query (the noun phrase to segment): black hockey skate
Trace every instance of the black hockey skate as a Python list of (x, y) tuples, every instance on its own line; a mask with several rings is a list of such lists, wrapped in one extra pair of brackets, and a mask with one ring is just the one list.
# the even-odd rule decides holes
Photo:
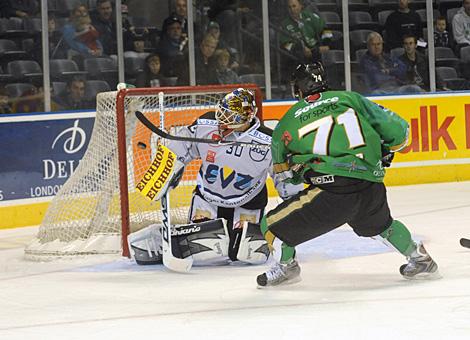
[(438, 267), (436, 263), (430, 256), (425, 249), (423, 245), (419, 243), (416, 250), (408, 258), (408, 263), (401, 266), (400, 268), (400, 272), (403, 277), (407, 279), (426, 279), (439, 278)]
[(297, 261), (293, 260), (290, 263), (286, 264), (277, 263), (265, 273), (258, 275), (257, 279), (258, 287), (263, 288), (272, 286), (276, 286), (284, 284), (288, 284), (298, 282), (301, 280), (300, 275), (301, 270), (299, 265), (298, 265)]

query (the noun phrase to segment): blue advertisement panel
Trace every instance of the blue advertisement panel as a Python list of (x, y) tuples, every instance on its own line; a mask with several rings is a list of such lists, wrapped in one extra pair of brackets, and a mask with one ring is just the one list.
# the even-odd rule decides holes
[(92, 130), (94, 121), (94, 117), (77, 118), (77, 115), (69, 115), (72, 118), (29, 121), (13, 121), (0, 123), (1, 146), (0, 151), (0, 201), (4, 201), (31, 198), (54, 196), (73, 172), (86, 151)]

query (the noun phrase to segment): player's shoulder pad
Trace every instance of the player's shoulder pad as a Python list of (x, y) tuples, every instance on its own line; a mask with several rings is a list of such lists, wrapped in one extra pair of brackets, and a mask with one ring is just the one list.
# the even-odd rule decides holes
[(263, 124), (260, 124), (260, 127), (257, 129), (261, 132), (267, 135), (272, 137), (273, 130), (272, 129), (268, 127)]
[(254, 129), (248, 133), (248, 135), (256, 139), (262, 143), (265, 144), (270, 144), (272, 140), (272, 136), (273, 130), (261, 124), (255, 129)]
[(214, 111), (209, 111), (205, 113), (198, 118), (199, 119), (207, 119), (216, 120), (215, 115), (216, 112)]

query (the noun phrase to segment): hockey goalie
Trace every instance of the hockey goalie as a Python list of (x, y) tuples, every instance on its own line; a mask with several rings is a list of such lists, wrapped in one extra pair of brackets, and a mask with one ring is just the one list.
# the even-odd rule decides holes
[[(201, 159), (201, 164), (197, 178), (197, 184), (193, 192), (189, 216), (190, 224), (165, 227), (165, 220), (163, 225), (152, 225), (128, 236), (128, 240), (132, 255), (138, 264), (154, 264), (163, 263), (168, 267), (165, 256), (172, 257), (190, 264), (186, 267), (188, 271), (193, 262), (200, 265), (215, 263), (229, 263), (237, 261), (250, 264), (263, 264), (270, 255), (270, 249), (259, 228), (259, 224), (268, 202), (268, 194), (266, 183), (268, 173), (273, 176), (270, 146), (272, 130), (262, 125), (256, 114), (257, 110), (254, 95), (250, 90), (239, 88), (225, 95), (215, 111), (206, 112), (191, 124), (178, 130), (178, 136), (184, 138), (164, 141), (166, 146), (162, 153), (157, 169), (164, 175), (165, 183), (154, 185), (159, 190), (150, 194), (152, 200), (161, 199), (164, 217), (166, 205), (166, 193), (176, 187), (186, 164), (195, 159)], [(303, 189), (302, 185), (287, 184), (273, 177), (275, 186), (281, 198), (285, 198)], [(214, 140), (214, 143), (202, 143), (194, 141), (196, 139)], [(165, 253), (165, 243), (169, 240), (170, 253)], [(235, 144), (221, 144), (216, 142), (221, 140)]]

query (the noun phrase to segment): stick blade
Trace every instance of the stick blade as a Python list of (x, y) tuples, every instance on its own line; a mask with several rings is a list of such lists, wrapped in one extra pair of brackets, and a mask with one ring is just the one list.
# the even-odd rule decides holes
[(462, 246), (466, 248), (470, 248), (470, 239), (462, 238), (460, 240), (461, 247)]
[[(165, 250), (163, 253), (163, 263), (165, 267), (172, 271), (180, 273), (187, 273), (191, 270), (193, 263), (193, 259), (194, 258), (190, 257), (183, 259), (177, 258), (171, 255), (172, 256), (165, 256)], [(171, 252), (171, 249), (167, 250)]]

